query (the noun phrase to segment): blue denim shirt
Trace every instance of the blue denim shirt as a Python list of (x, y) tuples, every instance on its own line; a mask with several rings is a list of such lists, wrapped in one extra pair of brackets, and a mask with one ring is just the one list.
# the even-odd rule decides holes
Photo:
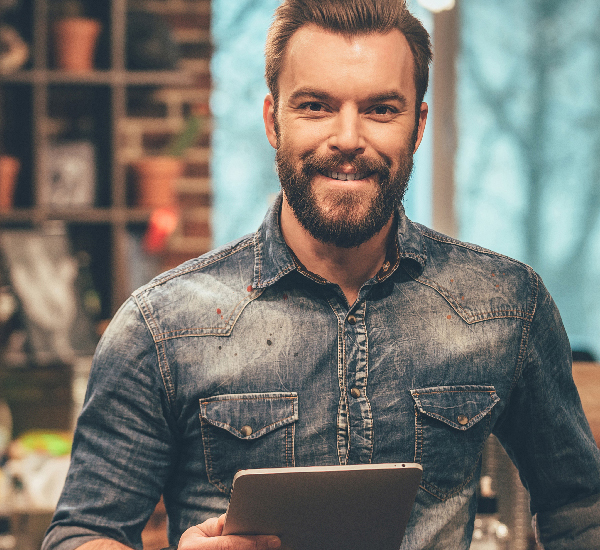
[(471, 537), (482, 448), (489, 435), (494, 432), (513, 459), (531, 496), (531, 508), (548, 549), (593, 548), (572, 540), (574, 533), (600, 541), (600, 455), (585, 419), (571, 375), (570, 348), (557, 309), (537, 274), (528, 266), (476, 246), (459, 242), (411, 222), (398, 211), (398, 261), (364, 284), (355, 303), (349, 306), (339, 287), (298, 271), (278, 225), (279, 197), (258, 232), (169, 271), (134, 293), (113, 319), (96, 351), (85, 404), (76, 429), (71, 468), (44, 548), (71, 549), (92, 538), (109, 537), (141, 549), (140, 532), (162, 493), (169, 516), (169, 537), (174, 544), (185, 529), (225, 510), (234, 472), (244, 468), (396, 462), (419, 462), (424, 475), (401, 550), (467, 549)]

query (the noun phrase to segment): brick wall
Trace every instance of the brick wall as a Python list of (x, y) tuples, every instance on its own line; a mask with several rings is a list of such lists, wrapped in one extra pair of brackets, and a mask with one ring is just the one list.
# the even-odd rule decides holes
[(119, 133), (125, 138), (120, 151), (125, 161), (130, 162), (148, 153), (155, 153), (167, 144), (173, 135), (181, 130), (188, 114), (195, 113), (203, 115), (202, 131), (195, 145), (186, 151), (184, 173), (177, 183), (177, 193), (180, 219), (176, 230), (169, 240), (163, 259), (164, 269), (169, 268), (209, 250), (212, 244), (210, 223), (211, 191), (209, 172), (210, 148), (210, 127), (209, 100), (211, 86), (210, 59), (212, 48), (210, 32), (211, 0), (139, 0), (130, 3), (131, 7), (158, 14), (167, 22), (179, 47), (180, 57), (179, 68), (191, 75), (191, 83), (155, 90), (137, 89), (128, 96), (128, 116), (124, 121)]

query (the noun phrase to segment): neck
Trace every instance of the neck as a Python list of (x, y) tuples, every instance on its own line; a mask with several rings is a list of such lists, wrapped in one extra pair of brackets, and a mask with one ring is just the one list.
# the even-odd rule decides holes
[(339, 286), (342, 290), (350, 306), (356, 301), (360, 288), (366, 281), (375, 276), (385, 261), (389, 241), (392, 237), (393, 215), (384, 228), (364, 243), (356, 247), (350, 248), (342, 248), (316, 240), (298, 221), (284, 197), (280, 220), (282, 233), (286, 242), (298, 259), (307, 270)]

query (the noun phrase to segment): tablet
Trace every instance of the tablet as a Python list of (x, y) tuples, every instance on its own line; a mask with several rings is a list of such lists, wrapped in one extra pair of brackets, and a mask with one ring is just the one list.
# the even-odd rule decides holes
[(411, 512), (422, 475), (422, 466), (414, 463), (368, 464), (343, 466), (301, 467), (243, 470), (238, 472), (234, 478), (231, 496), (225, 519), (223, 534), (272, 534), (280, 536), (284, 550), (398, 550), (400, 546)]

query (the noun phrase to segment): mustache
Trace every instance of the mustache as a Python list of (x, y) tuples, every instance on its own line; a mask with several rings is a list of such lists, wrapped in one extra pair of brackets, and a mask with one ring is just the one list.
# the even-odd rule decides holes
[(358, 172), (377, 173), (384, 178), (389, 177), (391, 164), (391, 160), (382, 158), (376, 159), (359, 156), (350, 157), (338, 152), (325, 156), (319, 155), (313, 151), (301, 155), (302, 167), (303, 173), (307, 176), (313, 176), (316, 172), (335, 171), (341, 166), (349, 164), (353, 169)]

